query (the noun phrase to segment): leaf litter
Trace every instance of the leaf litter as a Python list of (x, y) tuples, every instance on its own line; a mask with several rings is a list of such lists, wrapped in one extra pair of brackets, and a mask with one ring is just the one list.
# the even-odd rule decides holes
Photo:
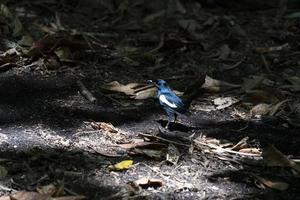
[[(68, 183), (76, 183), (69, 179), (85, 180), (87, 176), (106, 185), (122, 186), (101, 199), (154, 196), (159, 193), (171, 198), (208, 198), (215, 196), (243, 198), (248, 196), (238, 190), (247, 187), (257, 199), (261, 191), (266, 187), (281, 191), (292, 190), (289, 199), (295, 199), (294, 185), (290, 184), (299, 173), (299, 165), (291, 158), (297, 158), (297, 143), (299, 139), (296, 135), (299, 119), (298, 105), (299, 77), (296, 70), (298, 55), (289, 52), (296, 50), (293, 44), (282, 38), (281, 44), (270, 40), (268, 33), (273, 27), (260, 24), (259, 14), (255, 16), (253, 22), (257, 27), (248, 24), (246, 16), (254, 16), (248, 13), (242, 16), (233, 12), (231, 16), (224, 15), (222, 9), (211, 12), (198, 2), (187, 3), (178, 0), (163, 3), (154, 1), (146, 5), (139, 2), (123, 1), (116, 3), (103, 0), (98, 6), (96, 21), (91, 12), (86, 12), (84, 3), (69, 5), (61, 3), (64, 8), (81, 9), (80, 15), (75, 12), (68, 17), (61, 13), (56, 4), (50, 1), (27, 2), (33, 9), (32, 16), (39, 16), (34, 10), (40, 6), (52, 14), (52, 19), (43, 16), (34, 22), (34, 30), (23, 15), (10, 12), (20, 5), (24, 9), (22, 3), (13, 3), (8, 6), (1, 4), (1, 40), (0, 73), (5, 76), (11, 72), (19, 76), (33, 75), (45, 78), (53, 76), (58, 77), (65, 74), (75, 78), (81, 95), (74, 95), (56, 102), (64, 102), (65, 106), (52, 107), (53, 103), (51, 98), (47, 97), (41, 107), (58, 110), (85, 118), (89, 122), (83, 123), (76, 117), (65, 120), (65, 113), (54, 114), (55, 123), (67, 124), (68, 120), (77, 125), (76, 129), (55, 131), (58, 126), (38, 126), (25, 137), (49, 143), (51, 147), (85, 151), (81, 154), (75, 151), (69, 155), (65, 152), (59, 156), (55, 154), (45, 156), (28, 154), (32, 159), (22, 161), (5, 162), (1, 167), (1, 177), (6, 178), (16, 173), (16, 176), (6, 183), (20, 191), (7, 195), (2, 198), (27, 199), (82, 199), (86, 197), (77, 194), (63, 186), (58, 187), (54, 184), (32, 188), (26, 186), (35, 186), (46, 180), (56, 180), (59, 176), (59, 172), (63, 171), (64, 177), (60, 177)], [(178, 122), (172, 124), (170, 130), (160, 130), (159, 127), (167, 121), (155, 106), (156, 88), (145, 84), (146, 79), (165, 78), (185, 101), (193, 103), (192, 116), (188, 120), (181, 116)], [(234, 180), (236, 174), (240, 176), (241, 186), (232, 181), (225, 183), (236, 189), (234, 193), (223, 185), (221, 180)], [(287, 157), (273, 146), (263, 149), (263, 143), (273, 143), (292, 156)], [(294, 37), (297, 26), (290, 25), (285, 31), (287, 37)], [(85, 191), (91, 198), (99, 199), (96, 192)], [(202, 79), (189, 88), (189, 83), (196, 77)], [(206, 180), (214, 178), (219, 172), (219, 179), (214, 184)], [(64, 131), (72, 133), (67, 140), (64, 135), (57, 137)], [(271, 167), (288, 168), (292, 171), (280, 171)], [(269, 24), (274, 18), (264, 13)], [(68, 24), (74, 16), (78, 24)], [(27, 170), (18, 174), (16, 169), (23, 169), (24, 165)], [(0, 185), (3, 191), (14, 191), (4, 186)], [(241, 114), (232, 115), (227, 113), (246, 113), (246, 118)], [(17, 168), (11, 171), (8, 167), (14, 164)], [(3, 127), (0, 131), (15, 132)], [(249, 179), (258, 187), (249, 186)], [(91, 19), (91, 23), (87, 27), (86, 19)], [(135, 159), (140, 161), (130, 168)], [(175, 197), (167, 195), (176, 191)], [(108, 171), (110, 167), (119, 172)], [(203, 111), (213, 107), (209, 113)], [(51, 167), (45, 169), (44, 162)], [(144, 14), (140, 8), (147, 8)], [(91, 170), (88, 174), (84, 174), (85, 170)], [(265, 167), (272, 173), (266, 173)], [(26, 187), (29, 191), (21, 191)], [(20, 177), (24, 173), (30, 174)]]

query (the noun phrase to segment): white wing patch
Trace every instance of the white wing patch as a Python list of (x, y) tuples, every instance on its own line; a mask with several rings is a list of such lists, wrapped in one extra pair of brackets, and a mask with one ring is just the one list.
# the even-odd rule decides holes
[(173, 102), (172, 103), (167, 100), (165, 96), (166, 95), (160, 95), (159, 98), (159, 100), (167, 105), (172, 108), (177, 108), (176, 104)]

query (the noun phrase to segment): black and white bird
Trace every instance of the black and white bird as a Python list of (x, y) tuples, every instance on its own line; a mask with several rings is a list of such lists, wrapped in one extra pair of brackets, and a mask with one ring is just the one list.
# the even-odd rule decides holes
[(159, 102), (162, 107), (165, 111), (168, 117), (168, 122), (166, 126), (167, 129), (170, 123), (172, 120), (175, 124), (177, 117), (178, 114), (189, 114), (189, 112), (185, 106), (183, 102), (168, 85), (165, 80), (159, 79), (154, 82), (152, 81), (147, 81), (150, 83), (154, 83), (157, 88), (158, 92), (157, 93), (157, 97), (159, 100)]

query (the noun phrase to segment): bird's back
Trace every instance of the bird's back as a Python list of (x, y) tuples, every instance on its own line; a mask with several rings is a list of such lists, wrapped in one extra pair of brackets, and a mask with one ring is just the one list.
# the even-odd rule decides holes
[(160, 88), (159, 92), (158, 90), (158, 96), (157, 94), (160, 104), (166, 109), (171, 110), (178, 113), (183, 114), (184, 114), (188, 111), (187, 110), (184, 105), (184, 104), (180, 98), (169, 88)]

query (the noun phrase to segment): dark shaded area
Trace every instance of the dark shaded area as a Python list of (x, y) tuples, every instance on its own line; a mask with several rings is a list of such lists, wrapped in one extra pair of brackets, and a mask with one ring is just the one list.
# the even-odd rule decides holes
[[(298, 113), (291, 108), (292, 104), (282, 108), (275, 115), (258, 118), (251, 116), (244, 117), (254, 105), (262, 102), (272, 105), (289, 98), (296, 104), (300, 93), (280, 86), (289, 86), (289, 77), (300, 75), (298, 50), (299, 28), (298, 19), (287, 19), (280, 15), (281, 9), (279, 1), (220, 1), (216, 0), (200, 1), (113, 1), (7, 1), (7, 6), (18, 15), (26, 31), (32, 36), (39, 51), (28, 54), (16, 61), (19, 65), (5, 65), (0, 68), (0, 140), (1, 158), (5, 159), (1, 165), (8, 169), (8, 175), (4, 179), (3, 184), (17, 190), (35, 191), (37, 185), (62, 184), (74, 194), (86, 195), (90, 199), (198, 199), (298, 199), (300, 182), (289, 170), (264, 167), (260, 160), (240, 159), (240, 154), (225, 158), (204, 148), (196, 148), (191, 154), (189, 147), (193, 139), (202, 136), (215, 139), (223, 143), (236, 143), (249, 136), (249, 147), (262, 148), (272, 143), (284, 154), (297, 159), (300, 155), (300, 137), (297, 122)], [(157, 101), (152, 98), (137, 100), (127, 95), (105, 91), (100, 87), (112, 81), (123, 83), (144, 83), (147, 79), (165, 79), (174, 89), (185, 92), (183, 98), (191, 108), (192, 117), (179, 116), (178, 123), (170, 123), (170, 129), (165, 129), (167, 120)], [(138, 138), (140, 133), (154, 134), (153, 141), (162, 143), (155, 136), (179, 143), (180, 158), (178, 164), (174, 166), (162, 160), (143, 155), (132, 156), (126, 149), (118, 148), (120, 143), (129, 143)], [(277, 178), (288, 183), (290, 188), (281, 192), (271, 189), (263, 189), (256, 186), (253, 174)], [(138, 190), (132, 190), (127, 184), (142, 177), (155, 177), (164, 181), (163, 187)], [(205, 75), (234, 84), (243, 84), (240, 88), (226, 89), (229, 85), (221, 86), (216, 90), (201, 87), (205, 81)], [(217, 110), (211, 100), (222, 96), (238, 97), (242, 102)], [(112, 172), (106, 167), (125, 159), (133, 159), (136, 166), (121, 172)], [(110, 123), (121, 131), (110, 133), (102, 129), (97, 131), (91, 128), (91, 123), (96, 121)], [(81, 80), (97, 99), (96, 103), (89, 102), (79, 91), (77, 80)], [(264, 75), (266, 84), (254, 87), (245, 84), (245, 79)], [(284, 45), (289, 44), (289, 50), (273, 51), (263, 54), (259, 48)], [(68, 48), (72, 54), (66, 58), (55, 55), (54, 48)], [(16, 42), (22, 37), (6, 36), (10, 40)], [(1, 194), (7, 194), (12, 191), (0, 190)], [(291, 123), (290, 117), (295, 115), (295, 123)], [(43, 63), (27, 67), (37, 61)], [(8, 50), (1, 46), (2, 53)], [(266, 93), (254, 93), (261, 90)], [(280, 176), (276, 170), (282, 170)], [(47, 41), (45, 35), (51, 37)]]

